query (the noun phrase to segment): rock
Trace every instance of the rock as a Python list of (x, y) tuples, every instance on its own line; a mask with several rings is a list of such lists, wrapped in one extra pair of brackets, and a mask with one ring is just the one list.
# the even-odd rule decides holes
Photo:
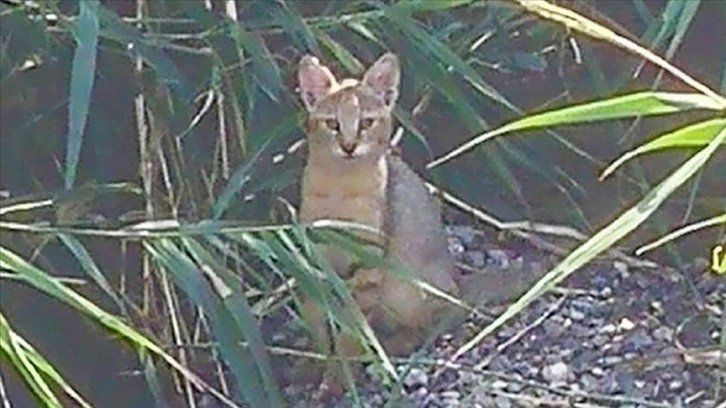
[(623, 278), (627, 278), (630, 274), (628, 265), (624, 262), (620, 261), (614, 261), (613, 264), (613, 268), (619, 272)]
[(639, 352), (644, 350), (648, 347), (651, 346), (654, 342), (653, 338), (647, 333), (645, 329), (641, 328), (634, 331), (628, 336), (626, 337), (622, 347), (621, 351), (626, 352)]
[(619, 355), (610, 355), (603, 357), (600, 359), (600, 363), (605, 366), (613, 366), (618, 364), (622, 362), (623, 361), (623, 357)]
[(453, 236), (448, 236), (448, 249), (451, 254), (456, 258), (461, 257), (465, 253), (466, 249), (461, 239)]
[(585, 374), (579, 377), (579, 383), (585, 391), (592, 392), (596, 390), (598, 385), (598, 380), (593, 376), (589, 374)]
[(509, 408), (513, 407), (512, 401), (510, 399), (503, 396), (498, 396), (494, 398), (494, 404), (496, 408)]
[(514, 258), (513, 258), (512, 254), (506, 251), (495, 249), (490, 249), (486, 251), (486, 260), (487, 266), (493, 267), (497, 269), (508, 269)]
[(406, 375), (403, 380), (403, 384), (407, 387), (412, 389), (417, 388), (423, 386), (427, 386), (429, 381), (428, 374), (424, 370), (417, 368), (412, 368)]
[(566, 363), (561, 361), (545, 366), (542, 371), (542, 377), (551, 384), (563, 384), (571, 380), (573, 374), (570, 368)]
[(584, 319), (586, 315), (582, 312), (574, 308), (571, 308), (568, 313), (570, 318), (575, 321), (580, 321)]
[(669, 327), (665, 326), (661, 326), (654, 330), (652, 334), (655, 339), (664, 342), (671, 343), (673, 339), (674, 334), (674, 330)]
[(430, 395), (429, 390), (425, 387), (419, 387), (408, 396), (416, 406), (424, 406), (426, 402)]
[(452, 235), (461, 240), (465, 246), (469, 246), (473, 243), (475, 235), (475, 231), (471, 227), (467, 225), (448, 225), (444, 227), (448, 235)]
[(596, 366), (590, 369), (590, 373), (594, 375), (594, 376), (601, 377), (605, 375), (605, 371), (600, 367)]
[(601, 347), (606, 344), (609, 340), (608, 336), (603, 335), (599, 334), (595, 336), (594, 336), (591, 341), (595, 347)]
[(465, 252), (465, 259), (467, 263), (476, 268), (484, 268), (487, 263), (486, 255), (481, 251), (475, 250)]
[(679, 391), (683, 388), (684, 384), (682, 380), (678, 379), (674, 379), (668, 383), (668, 390), (671, 391)]
[(448, 408), (458, 407), (461, 406), (461, 396), (460, 392), (453, 390), (448, 390), (450, 391), (445, 391), (440, 394), (441, 399), (443, 407)]
[(616, 382), (618, 386), (618, 390), (627, 393), (625, 394), (632, 393), (635, 389), (635, 378), (630, 372), (626, 371), (616, 371), (614, 377)]
[(607, 324), (609, 325), (602, 326), (600, 330), (600, 333), (607, 334), (611, 334), (616, 332), (617, 328), (612, 324)]
[(629, 319), (626, 317), (624, 317), (617, 326), (618, 332), (629, 331), (636, 327), (635, 323), (634, 323)]

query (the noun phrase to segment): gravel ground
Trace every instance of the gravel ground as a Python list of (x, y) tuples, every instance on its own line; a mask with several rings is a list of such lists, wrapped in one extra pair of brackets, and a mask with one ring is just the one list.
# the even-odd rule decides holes
[[(490, 322), (491, 316), (472, 317), (453, 332), (443, 334), (416, 364), (400, 364), (397, 368), (406, 387), (395, 400), (391, 390), (381, 386), (368, 375), (359, 383), (364, 406), (461, 407), (726, 407), (726, 359), (718, 346), (725, 319), (721, 318), (726, 300), (726, 279), (709, 273), (705, 260), (697, 260), (684, 271), (631, 269), (623, 262), (601, 262), (591, 265), (572, 276), (557, 290), (537, 300), (517, 317), (453, 363), (448, 363), (455, 350)], [(453, 251), (461, 261), (476, 267), (516, 260), (525, 249), (492, 250), (471, 227), (455, 226), (449, 228)], [(293, 407), (317, 406), (340, 407), (354, 406), (347, 399), (318, 405), (307, 398), (313, 391), (289, 386), (286, 390)], [(494, 316), (505, 308), (500, 306), (486, 311)]]

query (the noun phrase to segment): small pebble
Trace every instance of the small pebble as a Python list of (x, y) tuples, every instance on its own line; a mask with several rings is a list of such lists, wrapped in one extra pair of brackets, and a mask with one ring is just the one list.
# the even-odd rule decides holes
[(614, 333), (617, 329), (613, 324), (609, 324), (604, 326), (600, 329), (600, 332), (606, 334), (610, 334)]
[(510, 399), (503, 396), (498, 396), (494, 398), (494, 403), (496, 407), (497, 408), (509, 408), (513, 407), (512, 402)]
[(597, 388), (598, 383), (597, 379), (593, 376), (588, 374), (585, 374), (581, 376), (580, 375), (579, 382), (584, 390), (587, 391), (591, 392), (596, 390)]
[(494, 267), (498, 269), (508, 269), (512, 260), (512, 256), (506, 251), (494, 249), (486, 250), (486, 261), (488, 265)]
[(597, 347), (601, 347), (606, 344), (609, 340), (607, 336), (602, 335), (598, 334), (599, 335), (594, 336), (591, 341), (592, 341), (593, 345)]
[(469, 245), (473, 243), (475, 234), (473, 229), (467, 225), (449, 225), (445, 226), (448, 235), (452, 235), (458, 238), (462, 241), (464, 245)]
[(682, 380), (678, 379), (674, 379), (668, 383), (668, 387), (669, 391), (680, 391), (683, 387), (684, 384)]
[(466, 249), (464, 245), (461, 240), (457, 237), (449, 236), (448, 239), (448, 250), (453, 256), (458, 257), (465, 253)]
[(594, 376), (601, 377), (606, 374), (605, 373), (605, 371), (600, 367), (596, 366), (591, 368), (590, 373), (594, 375)]
[(625, 278), (626, 278), (630, 275), (629, 272), (629, 268), (627, 264), (621, 261), (614, 261), (613, 264), (614, 269), (618, 271)]
[(576, 321), (580, 321), (584, 319), (586, 314), (576, 309), (573, 308), (569, 310), (569, 316), (572, 320)]
[(622, 332), (623, 331), (629, 331), (633, 329), (636, 325), (631, 320), (626, 317), (624, 317), (620, 322), (618, 326), (618, 331)]
[(542, 373), (543, 378), (551, 384), (560, 384), (565, 383), (571, 379), (573, 375), (569, 366), (561, 361), (544, 367)]
[(641, 328), (632, 332), (628, 337), (626, 337), (623, 343), (623, 351), (641, 351), (645, 349), (653, 344), (653, 338), (645, 331), (647, 330)]
[(417, 368), (412, 368), (406, 375), (403, 380), (404, 386), (411, 388), (416, 388), (422, 386), (427, 386), (429, 381), (428, 374), (424, 370)]
[(615, 374), (615, 380), (618, 385), (618, 390), (623, 391), (626, 393), (631, 393), (635, 388), (635, 378), (630, 372), (626, 371), (617, 371)]
[(486, 265), (486, 255), (481, 251), (473, 250), (465, 252), (465, 258), (467, 262), (472, 266), (478, 268), (484, 268)]
[(602, 364), (606, 366), (611, 366), (616, 365), (623, 361), (623, 357), (618, 355), (609, 355), (600, 359)]
[(665, 326), (661, 326), (653, 331), (653, 337), (657, 340), (670, 343), (673, 339), (674, 331), (669, 327)]

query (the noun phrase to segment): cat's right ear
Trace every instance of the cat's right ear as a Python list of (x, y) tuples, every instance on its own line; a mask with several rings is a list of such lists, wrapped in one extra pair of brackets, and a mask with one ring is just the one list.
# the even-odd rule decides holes
[(310, 55), (304, 55), (300, 61), (298, 68), (298, 74), (299, 90), (302, 99), (308, 111), (312, 111), (315, 105), (330, 92), (331, 88), (337, 84), (337, 80), (328, 68), (320, 64), (319, 60), (315, 57)]

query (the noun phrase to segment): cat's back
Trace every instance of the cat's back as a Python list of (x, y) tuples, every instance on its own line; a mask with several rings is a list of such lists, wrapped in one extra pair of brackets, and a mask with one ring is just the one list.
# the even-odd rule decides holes
[(444, 290), (455, 291), (456, 287), (452, 279), (454, 267), (453, 260), (448, 251), (448, 245), (442, 220), (440, 203), (429, 191), (421, 177), (399, 156), (391, 154), (387, 157), (388, 165), (387, 204), (384, 227), (387, 237), (386, 252), (397, 257), (414, 269), (413, 272)]

